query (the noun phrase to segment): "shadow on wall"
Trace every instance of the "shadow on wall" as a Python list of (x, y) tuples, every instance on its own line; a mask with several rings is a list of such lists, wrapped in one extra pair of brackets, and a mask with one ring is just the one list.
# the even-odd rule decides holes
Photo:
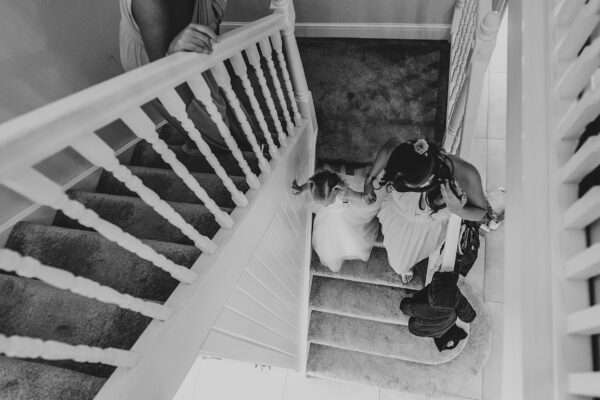
[[(455, 0), (327, 0), (294, 0), (298, 22), (335, 23), (396, 23), (419, 24), (450, 24)], [(251, 21), (270, 14), (269, 5), (271, 0), (229, 0), (226, 15), (226, 21)]]
[(121, 73), (118, 48), (119, 5), (117, 0), (109, 1), (85, 0), (21, 0), (0, 2), (0, 74), (0, 123), (11, 118)]

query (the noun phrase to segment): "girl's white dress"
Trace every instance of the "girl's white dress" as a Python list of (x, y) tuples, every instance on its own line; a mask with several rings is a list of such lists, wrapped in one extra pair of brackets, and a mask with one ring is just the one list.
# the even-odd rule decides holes
[(378, 196), (382, 197), (381, 207), (377, 216), (382, 226), (383, 243), (387, 253), (389, 263), (396, 273), (401, 274), (409, 273), (412, 267), (425, 258), (429, 256), (440, 247), (446, 236), (447, 224), (450, 213), (445, 208), (433, 214), (430, 208), (426, 206), (422, 210), (419, 204), (422, 193), (412, 192), (401, 193), (396, 191), (388, 192), (383, 189), (378, 192)]
[[(377, 238), (379, 228), (376, 218), (379, 207), (377, 203), (369, 205), (362, 200), (344, 202), (341, 192), (331, 205), (316, 207), (313, 228), (312, 245), (322, 264), (335, 272), (339, 271), (344, 260), (358, 259), (368, 261), (373, 246)], [(352, 176), (340, 174), (348, 186), (355, 191), (362, 191), (364, 178), (357, 176)]]

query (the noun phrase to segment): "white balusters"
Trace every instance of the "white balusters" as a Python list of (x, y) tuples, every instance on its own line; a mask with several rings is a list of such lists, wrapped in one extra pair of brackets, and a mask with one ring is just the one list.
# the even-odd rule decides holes
[(228, 71), (223, 63), (218, 63), (211, 71), (219, 87), (223, 90), (228, 101), (233, 109), (236, 116), (248, 141), (250, 144), (258, 160), (261, 171), (269, 173), (271, 169), (269, 164), (262, 152), (241, 104), (231, 84), (231, 80)]
[(87, 227), (92, 228), (107, 239), (115, 243), (164, 270), (180, 282), (191, 283), (196, 277), (196, 273), (182, 266), (176, 264), (134, 236), (125, 232), (119, 227), (102, 219), (93, 211), (85, 207), (80, 203), (69, 198), (63, 191), (61, 187), (38, 172), (31, 168), (19, 170), (12, 175), (7, 175), (0, 177), (0, 182), (16, 192), (37, 203), (60, 210), (67, 216)]
[[(560, 138), (567, 139), (572, 139), (578, 137), (583, 131), (588, 123), (594, 120), (600, 113), (600, 89), (596, 85), (592, 85), (579, 100), (573, 102), (571, 106), (559, 122), (557, 129), (557, 133)], [(596, 72), (594, 77), (600, 77), (600, 73)]]
[(557, 85), (558, 94), (565, 100), (575, 100), (576, 98), (590, 82), (591, 77), (600, 65), (600, 39), (595, 39), (590, 45), (585, 48), (582, 52), (571, 64), (565, 71), (562, 76)]
[(235, 185), (209, 146), (202, 137), (202, 135), (195, 126), (193, 122), (187, 114), (185, 104), (174, 90), (170, 90), (159, 97), (162, 103), (169, 112), (172, 115), (177, 119), (201, 152), (225, 186), (231, 194), (233, 200), (237, 206), (245, 207), (249, 202), (246, 197)]
[(299, 111), (296, 101), (294, 90), (291, 79), (289, 73), (286, 59), (283, 50), (283, 45), (280, 32), (279, 32), (271, 36), (271, 40), (274, 49), (277, 55), (282, 72), (285, 85), (292, 108), (293, 118), (296, 125), (300, 124), (302, 118)]
[(575, 58), (585, 43), (600, 21), (600, 0), (590, 0), (587, 4), (582, 7), (567, 30), (564, 35), (559, 41), (556, 50), (556, 55), (558, 59), (565, 61)]
[(0, 353), (4, 354), (9, 357), (30, 358), (39, 358), (47, 360), (64, 360), (69, 359), (79, 362), (100, 363), (120, 367), (132, 367), (136, 365), (138, 357), (134, 352), (113, 348), (101, 348), (82, 345), (71, 345), (51, 340), (45, 341), (39, 339), (17, 336), (7, 336), (0, 334)]
[(278, 116), (276, 107), (269, 89), (268, 84), (262, 69), (260, 55), (256, 46), (254, 45), (245, 50), (250, 63), (253, 67), (255, 71), (264, 97), (272, 119), (278, 134), (278, 140), (282, 146), (286, 146), (287, 140)]
[(597, 243), (581, 252), (568, 259), (565, 265), (565, 270), (566, 276), (570, 279), (588, 279), (600, 274), (600, 243)]
[(223, 138), (235, 159), (246, 177), (249, 187), (255, 189), (260, 188), (260, 182), (249, 166), (238, 145), (232, 136), (229, 128), (225, 123), (222, 116), (218, 110), (212, 99), (211, 91), (203, 77), (201, 76), (189, 80), (188, 83), (196, 98), (203, 104), (212, 120), (219, 130)]
[(563, 183), (577, 183), (583, 179), (588, 174), (594, 170), (600, 163), (600, 135), (589, 137), (581, 147), (560, 170), (560, 178)]
[(157, 303), (147, 301), (125, 294), (86, 278), (78, 277), (67, 271), (43, 265), (36, 259), (22, 256), (16, 252), (6, 249), (0, 249), (0, 269), (9, 272), (13, 272), (22, 277), (38, 279), (54, 287), (65, 290), (106, 303), (117, 305), (122, 308), (128, 309), (158, 320), (165, 320), (171, 315), (171, 310), (167, 307)]
[(554, 19), (557, 25), (563, 25), (570, 24), (577, 15), (587, 0), (563, 0), (554, 8)]
[(135, 108), (121, 117), (123, 121), (137, 136), (146, 140), (161, 157), (173, 170), (204, 205), (214, 216), (219, 225), (225, 228), (231, 228), (234, 223), (230, 215), (223, 211), (200, 185), (185, 166), (177, 159), (176, 155), (158, 135), (152, 122), (139, 108)]
[(600, 186), (596, 186), (588, 190), (585, 195), (570, 206), (565, 213), (564, 218), (564, 226), (569, 229), (582, 229), (589, 225), (599, 218), (600, 218)]
[(311, 94), (308, 87), (300, 54), (294, 32), (296, 19), (294, 6), (292, 0), (271, 0), (271, 8), (275, 13), (284, 15), (286, 18), (286, 25), (281, 31), (283, 41), (284, 41), (286, 53), (289, 64), (289, 69), (295, 90), (296, 98), (301, 116), (311, 122), (314, 128), (318, 128)]
[[(453, 18), (453, 34), (451, 38), (450, 71), (448, 94), (447, 121), (448, 126), (459, 106), (458, 101), (465, 87), (468, 76), (468, 69), (470, 58), (475, 42), (475, 35), (478, 25), (478, 0), (466, 0), (457, 4), (459, 11)], [(461, 112), (459, 109), (458, 119), (462, 120)]]
[(269, 130), (267, 123), (248, 76), (246, 64), (241, 54), (236, 54), (231, 59), (232, 66), (236, 74), (241, 80), (245, 92), (251, 104), (252, 109), (256, 117), (265, 139), (267, 141), (269, 152), (272, 158), (277, 159), (279, 154), (278, 150), (273, 140), (271, 132)]
[(281, 106), (286, 124), (288, 135), (295, 135), (295, 129), (288, 108), (286, 99), (282, 89), (278, 74), (272, 56), (273, 51), (268, 36), (259, 42), (260, 49), (267, 62), (267, 64), (274, 87), (277, 96)]
[(570, 394), (591, 397), (600, 397), (600, 372), (583, 372), (579, 373), (571, 373), (568, 377), (568, 389)]
[(569, 334), (579, 334), (592, 335), (600, 333), (600, 305), (596, 305), (591, 307), (581, 310), (569, 315), (567, 328)]
[(214, 253), (217, 247), (211, 239), (201, 234), (165, 201), (160, 198), (155, 192), (145, 186), (141, 179), (136, 176), (127, 168), (121, 164), (111, 148), (93, 133), (80, 138), (71, 145), (75, 150), (94, 164), (103, 168), (110, 172), (129, 189), (138, 194), (140, 198), (173, 225), (176, 227), (193, 242), (195, 246), (207, 253)]

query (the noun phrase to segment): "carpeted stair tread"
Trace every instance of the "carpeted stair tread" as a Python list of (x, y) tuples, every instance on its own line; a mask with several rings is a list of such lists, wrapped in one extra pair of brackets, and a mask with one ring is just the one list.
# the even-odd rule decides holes
[[(143, 166), (166, 169), (170, 169), (170, 166), (163, 161), (159, 154), (155, 152), (151, 145), (145, 142), (139, 142), (136, 146), (129, 165)], [(214, 173), (213, 169), (204, 157), (198, 153), (190, 154), (185, 152), (181, 146), (169, 146), (175, 153), (178, 159), (192, 172), (199, 172)], [(242, 176), (244, 175), (236, 159), (229, 153), (215, 152), (216, 157), (218, 158), (223, 168), (227, 171), (228, 175)], [(259, 173), (258, 163), (254, 153), (244, 152), (244, 157), (248, 162), (251, 169), (257, 174)]]
[[(161, 216), (152, 208), (140, 199), (132, 197), (77, 191), (70, 192), (70, 197), (96, 212), (102, 218), (120, 227), (125, 231), (139, 238), (184, 244), (193, 243), (181, 231)], [(171, 202), (170, 205), (189, 223), (201, 234), (211, 237), (218, 231), (219, 227), (213, 216), (204, 206), (196, 204)], [(76, 221), (72, 220), (60, 212), (55, 217), (54, 224), (59, 226), (82, 229), (83, 227)]]
[(317, 344), (310, 344), (307, 371), (307, 376), (359, 383), (406, 393), (415, 396), (435, 396), (440, 398), (457, 397), (471, 400), (481, 398), (481, 390), (478, 390), (476, 381), (481, 379), (480, 375), (476, 373), (460, 376), (451, 373), (452, 362), (439, 365), (429, 365), (412, 362)]
[[(14, 227), (5, 246), (26, 256), (30, 256), (47, 265), (66, 270), (76, 275), (90, 279), (119, 291), (141, 298), (164, 302), (179, 283), (167, 273), (149, 262), (126, 250), (95, 232), (21, 222)], [(172, 243), (147, 240), (146, 243), (160, 253), (180, 265), (190, 267), (201, 253), (196, 247)]]
[(403, 298), (411, 295), (413, 291), (401, 288), (383, 286), (315, 276), (312, 281), (310, 299), (310, 305), (312, 309), (342, 315), (401, 325), (407, 325), (408, 319), (399, 309), (400, 302)]
[(324, 276), (369, 283), (419, 290), (424, 287), (427, 270), (427, 260), (423, 260), (413, 268), (414, 275), (413, 279), (407, 283), (403, 283), (400, 277), (389, 265), (385, 249), (376, 247), (372, 251), (370, 259), (366, 262), (359, 260), (353, 260), (345, 261), (340, 271), (334, 272), (330, 270), (319, 262), (318, 257), (313, 253), (311, 263), (311, 267), (315, 275)]
[[(151, 168), (147, 167), (131, 166), (130, 170), (143, 181), (145, 185), (154, 191), (164, 200), (175, 202), (180, 202), (202, 204), (198, 197), (193, 193), (176, 173), (169, 169)], [(210, 173), (194, 173), (193, 175), (200, 185), (216, 203), (223, 207), (234, 208), (235, 205), (231, 198), (231, 195), (217, 175)], [(100, 178), (96, 191), (102, 193), (137, 197), (137, 194), (131, 191), (120, 181), (113, 176), (110, 172), (104, 171)], [(232, 176), (233, 183), (242, 191), (246, 192), (248, 188), (245, 178), (240, 176)]]
[(328, 346), (314, 343), (310, 345), (307, 367), (307, 375), (346, 381), (353, 381), (379, 387), (439, 398), (454, 396), (475, 399), (481, 398), (481, 371), (489, 356), (492, 339), (492, 324), (490, 315), (479, 293), (463, 280), (459, 284), (461, 291), (477, 312), (477, 317), (469, 326), (469, 339), (462, 351), (450, 361), (437, 365), (430, 365)]
[(54, 366), (42, 364), (35, 362), (0, 356), (0, 398), (8, 400), (92, 400), (105, 382), (105, 379)]
[[(0, 314), (0, 332), (8, 336), (19, 335), (47, 340), (54, 340), (75, 345), (83, 344), (92, 346), (128, 349), (132, 346), (151, 320), (138, 313), (123, 309), (115, 305), (105, 303), (50, 286), (41, 281), (2, 274), (0, 274)], [(95, 364), (85, 364), (68, 361), (52, 362), (67, 366), (71, 369), (100, 376), (106, 376), (112, 371), (112, 367)]]
[(310, 319), (309, 341), (339, 348), (395, 358), (403, 360), (435, 365), (449, 361), (459, 354), (467, 341), (463, 340), (455, 349), (442, 352), (439, 352), (432, 339), (414, 336), (409, 331), (407, 326), (360, 319), (316, 311), (312, 311)]

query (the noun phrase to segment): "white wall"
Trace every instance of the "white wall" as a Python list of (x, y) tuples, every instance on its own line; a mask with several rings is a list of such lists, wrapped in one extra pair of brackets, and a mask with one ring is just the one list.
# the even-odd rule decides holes
[[(297, 22), (325, 22), (398, 23), (425, 24), (447, 24), (451, 23), (452, 10), (456, 0), (295, 0)], [(248, 21), (256, 19), (268, 14), (269, 0), (229, 0), (226, 21)]]
[(121, 72), (118, 54), (118, 34), (119, 12), (117, 0), (102, 1), (92, 0), (55, 0), (49, 1), (37, 0), (0, 1), (0, 122), (38, 107), (113, 76)]
[[(9, 0), (0, 2), (0, 123), (116, 75), (122, 72), (119, 61), (118, 40), (119, 9), (117, 0), (51, 0)], [(44, 163), (40, 170), (64, 184), (91, 166), (73, 151), (66, 151)], [(0, 232), (4, 222), (27, 207), (31, 203), (0, 185)], [(109, 142), (118, 148), (131, 137), (121, 129), (111, 129)]]

